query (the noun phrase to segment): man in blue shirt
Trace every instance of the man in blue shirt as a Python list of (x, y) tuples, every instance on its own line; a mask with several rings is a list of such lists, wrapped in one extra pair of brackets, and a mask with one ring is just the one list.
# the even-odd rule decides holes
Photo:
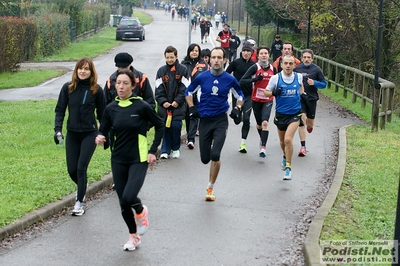
[[(326, 86), (326, 81), (322, 71), (318, 66), (313, 63), (314, 57), (313, 51), (309, 49), (302, 50), (302, 58), (301, 56), (302, 63), (295, 68), (294, 71), (303, 75), (303, 81), (304, 89), (307, 95), (306, 99), (302, 101), (302, 119), (305, 123), (307, 127), (307, 130), (310, 134), (313, 130), (316, 111), (317, 103), (318, 99), (319, 101), (318, 89), (324, 89)], [(299, 135), (301, 143), (301, 148), (297, 156), (303, 157), (307, 154), (306, 145), (306, 128), (303, 126), (299, 126)]]
[(291, 165), (293, 153), (293, 138), (296, 131), (299, 126), (302, 125), (301, 114), (301, 103), (300, 98), (304, 98), (304, 88), (302, 84), (303, 79), (301, 74), (293, 72), (295, 65), (295, 59), (290, 55), (284, 55), (281, 64), (282, 71), (271, 77), (264, 94), (267, 97), (275, 96), (276, 104), (276, 109), (274, 122), (278, 129), (278, 133), (280, 141), (280, 145), (283, 152), (282, 169), (284, 172), (284, 176), (283, 180), (291, 180), (292, 178)]
[[(228, 100), (229, 93), (232, 92), (233, 96), (237, 99), (237, 104), (232, 110), (230, 116), (235, 122), (241, 118), (240, 113), (243, 103), (244, 96), (240, 86), (235, 77), (225, 72), (223, 67), (226, 62), (225, 50), (220, 47), (215, 47), (211, 52), (210, 61), (211, 69), (200, 74), (193, 80), (185, 92), (186, 100), (189, 107), (189, 115), (195, 117), (200, 117), (199, 132), (199, 144), (201, 160), (204, 164), (208, 164), (211, 160), (209, 182), (206, 192), (205, 201), (214, 201), (215, 199), (213, 188), (217, 178), (220, 168), (220, 155), (225, 141), (228, 124), (227, 112), (230, 107)], [(193, 94), (197, 92), (197, 109), (193, 102)]]

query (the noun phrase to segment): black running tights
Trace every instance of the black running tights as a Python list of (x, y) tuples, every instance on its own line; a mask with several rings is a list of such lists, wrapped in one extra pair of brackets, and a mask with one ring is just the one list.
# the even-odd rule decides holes
[(116, 191), (118, 196), (121, 209), (121, 213), (124, 220), (128, 227), (130, 234), (136, 233), (136, 223), (134, 218), (134, 214), (132, 208), (134, 209), (136, 213), (141, 213), (143, 209), (141, 201), (137, 196), (144, 182), (147, 171), (148, 166), (147, 162), (128, 164), (123, 164), (112, 162), (112, 169), (113, 179)]
[(91, 159), (96, 147), (95, 140), (97, 133), (96, 131), (90, 132), (85, 132), (81, 133), (68, 131), (66, 137), (66, 155), (67, 169), (69, 174), (71, 178), (77, 185), (77, 200), (83, 202), (84, 197), (86, 193), (87, 185), (87, 169)]

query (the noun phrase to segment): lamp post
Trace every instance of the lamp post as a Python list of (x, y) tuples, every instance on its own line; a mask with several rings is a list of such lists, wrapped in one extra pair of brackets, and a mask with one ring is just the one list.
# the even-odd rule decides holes
[(233, 4), (232, 2), (232, 7), (231, 20), (231, 24), (232, 26), (234, 21), (233, 20), (234, 14), (235, 0), (232, 0)]
[[(372, 131), (378, 132), (379, 111), (380, 95), (381, 91), (381, 87), (379, 83), (380, 61), (380, 56), (382, 33), (382, 16), (383, 0), (380, 0), (379, 14), (378, 27), (378, 33), (376, 47), (375, 72), (374, 79), (374, 86), (375, 88), (373, 92), (373, 97), (372, 120)], [(396, 216), (396, 221), (395, 236), (399, 237), (400, 233), (397, 227), (397, 225), (400, 221), (398, 221)], [(400, 238), (394, 238), (398, 240)], [(397, 231), (397, 236), (396, 234)]]
[(188, 21), (189, 22), (188, 25), (189, 29), (188, 38), (188, 47), (191, 43), (191, 35), (192, 27), (191, 23), (192, 11), (192, 0), (188, 0), (189, 2), (189, 6)]
[[(227, 5), (226, 16), (227, 18), (229, 14), (229, 9), (230, 3), (229, 2), (231, 1), (227, 0)], [(228, 24), (228, 20), (226, 17), (225, 23), (226, 24)], [(223, 24), (222, 26), (224, 26)]]
[(238, 33), (240, 30), (240, 26), (241, 18), (241, 14), (242, 0), (239, 1), (239, 5), (238, 12), (239, 10), (238, 23)]
[(246, 29), (245, 40), (248, 40), (248, 22), (249, 24), (248, 17), (248, 12), (246, 15)]

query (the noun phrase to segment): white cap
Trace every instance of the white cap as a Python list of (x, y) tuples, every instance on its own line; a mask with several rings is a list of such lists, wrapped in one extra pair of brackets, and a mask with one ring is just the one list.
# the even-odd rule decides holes
[(252, 46), (256, 45), (256, 41), (252, 39), (248, 39), (247, 41), (252, 45), (254, 45)]

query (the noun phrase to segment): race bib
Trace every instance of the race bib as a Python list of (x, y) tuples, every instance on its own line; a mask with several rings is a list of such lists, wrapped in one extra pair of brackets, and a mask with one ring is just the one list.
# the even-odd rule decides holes
[(268, 98), (270, 97), (266, 97), (264, 94), (265, 89), (261, 88), (256, 88), (256, 98), (266, 100), (270, 99)]

